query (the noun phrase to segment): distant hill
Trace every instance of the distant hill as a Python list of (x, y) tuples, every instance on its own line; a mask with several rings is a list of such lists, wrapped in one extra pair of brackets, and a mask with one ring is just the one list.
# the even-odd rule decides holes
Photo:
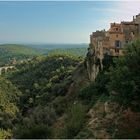
[(78, 57), (83, 57), (84, 58), (85, 57), (87, 52), (87, 48), (81, 48), (83, 47), (79, 48), (62, 48), (58, 49), (48, 50), (48, 54), (50, 55), (59, 54), (70, 55)]
[(38, 44), (27, 45), (30, 47), (39, 49), (44, 50), (45, 53), (51, 55), (58, 54), (63, 55), (61, 54), (69, 55), (85, 57), (85, 56), (87, 52), (88, 44), (84, 43), (80, 44), (40, 44), (36, 45)]
[(55, 44), (37, 45), (27, 45), (9, 44), (2, 44), (4, 45), (0, 45), (0, 67), (6, 64), (10, 64), (13, 59), (20, 60), (22, 60), (34, 57), (35, 56), (41, 55), (43, 54), (48, 55), (60, 54), (71, 55), (79, 57), (84, 57), (86, 53), (88, 45), (86, 44)]
[(34, 48), (28, 47), (24, 45), (10, 44), (3, 44), (5, 45), (0, 45), (0, 66), (10, 63), (10, 60), (14, 58), (17, 60), (21, 60), (33, 57), (34, 56), (36, 56), (44, 53), (44, 51)]
[(65, 48), (69, 49), (72, 48), (70, 49), (75, 48), (87, 48), (88, 46), (88, 44), (84, 43), (80, 43), (82, 44), (30, 44), (26, 45), (29, 46), (33, 48), (45, 49), (49, 50), (56, 49), (67, 49)]

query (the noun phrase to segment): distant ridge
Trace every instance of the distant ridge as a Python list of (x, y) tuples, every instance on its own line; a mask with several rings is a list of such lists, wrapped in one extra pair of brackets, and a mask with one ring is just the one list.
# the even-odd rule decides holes
[(60, 49), (69, 48), (87, 48), (88, 46), (88, 44), (84, 43), (80, 43), (82, 44), (30, 44), (26, 45), (31, 47), (34, 48), (45, 49), (43, 48), (48, 49), (58, 49), (62, 48)]

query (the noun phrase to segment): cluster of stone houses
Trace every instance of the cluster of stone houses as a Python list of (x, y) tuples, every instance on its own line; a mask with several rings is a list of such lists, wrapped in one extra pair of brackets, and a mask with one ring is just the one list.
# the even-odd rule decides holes
[(110, 29), (107, 31), (104, 30), (100, 31), (93, 32), (90, 36), (90, 48), (92, 48), (95, 52), (97, 57), (101, 57), (102, 58), (104, 54), (107, 54), (113, 56), (119, 56), (123, 54), (122, 51), (122, 47), (123, 49), (126, 45), (127, 44), (136, 38), (140, 35), (140, 14), (139, 14), (134, 17), (133, 16), (133, 21), (127, 22), (123, 21), (120, 23), (111, 23), (110, 25)]
[(123, 55), (123, 48), (129, 43), (135, 39), (138, 39), (136, 38), (140, 37), (140, 14), (139, 14), (134, 17), (133, 16), (133, 20), (128, 22), (124, 21), (123, 21), (120, 23), (111, 23), (110, 25), (110, 29), (107, 31), (103, 30), (94, 32), (90, 35), (90, 42), (86, 59), (87, 59), (86, 64), (88, 74), (91, 81), (94, 81), (99, 72), (103, 67), (102, 61), (105, 55), (106, 54), (112, 56), (119, 56)]

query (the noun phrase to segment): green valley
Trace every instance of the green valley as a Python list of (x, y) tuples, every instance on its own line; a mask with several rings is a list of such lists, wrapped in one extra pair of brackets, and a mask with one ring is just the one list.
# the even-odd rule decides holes
[(0, 45), (0, 66), (4, 66), (5, 64), (9, 64), (13, 62), (14, 59), (18, 61), (19, 60), (24, 60), (28, 58), (31, 58), (38, 55), (41, 55), (43, 52), (38, 49), (29, 48), (29, 47), (23, 45), (11, 44), (3, 44), (5, 45)]
[[(24, 63), (16, 65), (16, 70), (9, 72), (2, 76), (0, 80), (1, 82), (1, 117), (1, 122), (0, 137), (3, 138), (67, 138), (65, 139), (74, 138), (101, 138), (105, 137), (112, 138), (139, 138), (139, 125), (140, 119), (139, 108), (139, 102), (140, 98), (139, 93), (140, 86), (139, 75), (139, 61), (140, 43), (139, 41), (135, 41), (126, 48), (124, 56), (119, 58), (113, 58), (106, 56), (103, 63), (104, 68), (98, 75), (95, 81), (91, 82), (86, 71), (87, 67), (85, 62), (90, 60), (66, 54), (56, 54), (48, 56), (38, 56), (30, 61), (25, 61)], [(2, 121), (8, 117), (8, 121)], [(129, 121), (129, 123), (125, 122)]]
[(27, 45), (9, 44), (2, 44), (4, 45), (0, 45), (0, 67), (1, 67), (7, 64), (7, 65), (11, 64), (16, 64), (18, 62), (22, 62), (24, 60), (31, 59), (37, 56), (42, 55), (55, 55), (59, 54), (72, 55), (76, 57), (80, 57), (84, 58), (86, 54), (87, 49), (86, 47), (79, 44), (80, 45), (76, 45), (76, 47), (81, 47), (79, 48), (74, 48), (75, 45), (70, 45), (68, 46), (72, 48), (67, 48), (67, 45), (58, 46), (58, 50), (56, 45), (54, 48), (51, 48), (52, 45), (47, 45), (43, 47), (34, 47), (34, 45)]

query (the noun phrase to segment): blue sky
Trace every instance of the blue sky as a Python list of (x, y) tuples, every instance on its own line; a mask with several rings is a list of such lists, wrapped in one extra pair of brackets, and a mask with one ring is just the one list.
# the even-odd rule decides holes
[(140, 6), (140, 1), (129, 1), (125, 2), (117, 1), (113, 2), (113, 1), (91, 1), (87, 2), (81, 1), (74, 2), (76, 1), (67, 2), (69, 1), (45, 1), (41, 2), (37, 1), (35, 2), (31, 1), (31, 2), (26, 1), (18, 2), (19, 1), (13, 2), (4, 2), (0, 1), (0, 43), (89, 43), (89, 35), (94, 31), (104, 29), (108, 29), (111, 22), (119, 22), (123, 20), (132, 20), (132, 16), (136, 14), (140, 13), (139, 4)]

